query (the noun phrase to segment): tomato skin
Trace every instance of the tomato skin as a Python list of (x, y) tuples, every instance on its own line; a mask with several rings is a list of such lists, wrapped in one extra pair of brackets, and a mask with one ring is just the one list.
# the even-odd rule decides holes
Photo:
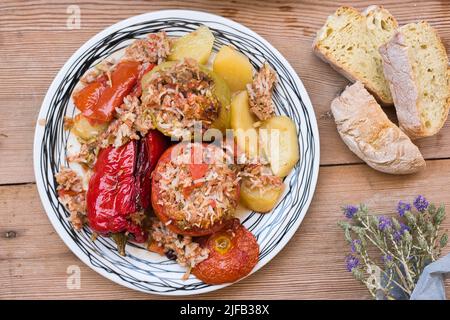
[(202, 155), (202, 150), (204, 146), (202, 145), (195, 145), (192, 149), (191, 159), (191, 163), (189, 165), (189, 169), (191, 176), (192, 180), (197, 180), (203, 178), (208, 170), (208, 164), (203, 162)]
[[(180, 148), (181, 144), (176, 144), (166, 150), (160, 158), (153, 174), (151, 193), (151, 201), (155, 214), (162, 223), (166, 224), (167, 228), (173, 232), (178, 234), (195, 237), (209, 235), (222, 229), (226, 225), (226, 221), (218, 221), (208, 228), (200, 228), (195, 226), (189, 229), (183, 229), (179, 227), (174, 223), (168, 223), (172, 220), (168, 214), (165, 207), (158, 203), (160, 191), (161, 190), (159, 181), (160, 177), (159, 171), (164, 165), (166, 163), (171, 160), (173, 151), (176, 156), (176, 152), (175, 148)], [(184, 192), (186, 197), (190, 193), (195, 186), (185, 188)], [(239, 199), (239, 187), (237, 187), (236, 199)], [(202, 147), (209, 146), (205, 142)]]
[(205, 163), (198, 164), (192, 163), (189, 165), (191, 174), (193, 180), (197, 180), (203, 178), (206, 173), (208, 169), (208, 164), (203, 164)]
[(140, 63), (133, 61), (122, 61), (115, 68), (111, 75), (111, 86), (107, 86), (100, 95), (100, 96), (96, 104), (82, 111), (87, 118), (94, 119), (100, 121), (107, 122), (111, 121), (115, 111), (115, 108), (120, 106), (123, 102), (123, 100), (131, 91), (137, 82), (140, 70)]
[[(220, 231), (200, 240), (201, 244), (209, 249), (209, 255), (207, 259), (199, 263), (193, 268), (192, 273), (199, 279), (208, 284), (213, 285), (234, 282), (248, 275), (257, 263), (259, 255), (259, 246), (254, 235), (243, 226), (237, 217), (227, 222), (227, 225)], [(218, 243), (223, 244), (218, 247)]]

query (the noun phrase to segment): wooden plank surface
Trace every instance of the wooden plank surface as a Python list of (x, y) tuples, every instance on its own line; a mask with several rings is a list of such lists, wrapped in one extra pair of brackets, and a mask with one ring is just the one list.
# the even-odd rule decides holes
[[(328, 16), (341, 4), (351, 4), (359, 9), (366, 8), (372, 1), (286, 1), (266, 1), (263, 7), (256, 1), (133, 1), (132, 5), (123, 1), (15, 1), (3, 0), (0, 5), (0, 148), (0, 298), (132, 298), (155, 299), (160, 297), (138, 293), (115, 284), (92, 271), (74, 256), (55, 232), (41, 206), (34, 183), (32, 164), (32, 147), (35, 121), (45, 93), (57, 72), (68, 58), (88, 39), (109, 25), (131, 16), (160, 9), (181, 8), (206, 11), (228, 17), (249, 27), (271, 42), (288, 60), (300, 76), (311, 98), (318, 121), (321, 141), (321, 168), (317, 191), (309, 211), (299, 230), (283, 251), (271, 262), (257, 273), (237, 284), (214, 293), (194, 297), (201, 299), (207, 298), (350, 299), (369, 299), (366, 289), (355, 281), (345, 269), (343, 259), (347, 251), (341, 232), (335, 225), (341, 217), (340, 206), (350, 203), (365, 202), (378, 212), (390, 211), (399, 199), (409, 200), (421, 193), (450, 207), (450, 198), (446, 190), (450, 177), (450, 126), (448, 122), (438, 136), (417, 141), (425, 157), (430, 160), (425, 171), (417, 175), (405, 177), (390, 176), (373, 171), (352, 155), (338, 137), (334, 123), (328, 114), (330, 102), (348, 82), (313, 55), (310, 48), (314, 34)], [(438, 31), (447, 49), (450, 50), (450, 1), (392, 1), (377, 2), (386, 6), (402, 24), (422, 19), (428, 20)], [(81, 30), (66, 29), (66, 9), (72, 3), (81, 7)], [(67, 267), (77, 265), (81, 270), (81, 288), (77, 290), (66, 289)], [(444, 225), (450, 227), (450, 217)], [(388, 110), (394, 120), (393, 112)]]
[[(288, 1), (267, 1), (264, 6), (257, 5), (257, 1), (213, 1), (195, 0), (190, 2), (168, 1), (133, 1), (133, 5), (126, 5), (121, 1), (98, 2), (88, 1), (53, 2), (49, 1), (1, 1), (0, 6), (0, 84), (0, 157), (2, 161), (0, 168), (0, 183), (21, 183), (34, 181), (32, 166), (32, 143), (37, 115), (45, 93), (57, 72), (68, 58), (88, 39), (106, 27), (125, 18), (150, 11), (171, 8), (183, 8), (207, 11), (228, 17), (249, 27), (260, 34), (280, 50), (300, 76), (311, 98), (318, 121), (321, 138), (321, 163), (325, 165), (362, 162), (347, 149), (338, 136), (334, 122), (328, 115), (330, 102), (348, 82), (312, 54), (311, 43), (316, 31), (339, 4), (335, 1)], [(401, 24), (423, 19), (428, 20), (438, 31), (448, 50), (450, 41), (450, 1), (383, 1), (384, 5), (395, 15)], [(450, 156), (450, 126), (448, 122), (439, 135), (418, 142), (426, 158), (446, 158)], [(67, 8), (68, 4), (78, 4), (81, 10), (81, 30), (66, 30)], [(354, 4), (359, 10), (364, 8), (373, 1), (361, 1)]]
[[(429, 160), (429, 168), (425, 172), (401, 179), (376, 172), (364, 165), (339, 166), (322, 168), (317, 189), (313, 203), (301, 226), (287, 246), (266, 266), (248, 278), (234, 285), (213, 293), (193, 297), (197, 299), (215, 298), (268, 299), (365, 299), (370, 298), (367, 289), (352, 278), (345, 268), (344, 257), (349, 250), (344, 240), (342, 232), (335, 223), (343, 218), (340, 208), (344, 204), (364, 202), (377, 213), (385, 213), (394, 212), (398, 199), (410, 200), (419, 193), (426, 193), (432, 200), (441, 201), (450, 209), (450, 199), (446, 190), (450, 179), (450, 160)], [(34, 183), (16, 186), (0, 187), (0, 204), (1, 208), (0, 225), (0, 298), (118, 298), (157, 299), (161, 297), (136, 292), (122, 287), (102, 277), (78, 260), (64, 244), (50, 224), (41, 206)], [(81, 288), (77, 290), (70, 290), (66, 288), (67, 268), (73, 265), (79, 266), (81, 270)], [(16, 234), (16, 238), (5, 238), (6, 233), (12, 231)], [(444, 229), (450, 228), (450, 217), (444, 223)], [(450, 295), (450, 285), (446, 289)]]

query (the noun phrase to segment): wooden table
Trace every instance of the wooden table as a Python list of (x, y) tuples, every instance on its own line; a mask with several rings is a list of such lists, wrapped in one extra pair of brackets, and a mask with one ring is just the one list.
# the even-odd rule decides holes
[[(434, 201), (443, 203), (450, 209), (450, 120), (439, 135), (419, 141), (419, 146), (427, 160), (427, 168), (419, 174), (407, 176), (392, 176), (376, 172), (364, 164), (347, 149), (338, 136), (334, 122), (329, 113), (331, 100), (349, 83), (311, 53), (311, 43), (316, 31), (337, 7), (336, 1), (290, 1), (268, 1), (263, 6), (256, 1), (217, 1), (195, 0), (187, 2), (179, 1), (111, 1), (107, 4), (99, 1), (11, 1), (3, 0), (0, 5), (0, 142), (0, 298), (88, 298), (159, 299), (160, 297), (136, 292), (113, 283), (93, 271), (76, 258), (54, 231), (40, 203), (33, 173), (32, 144), (37, 114), (46, 91), (57, 72), (76, 49), (96, 33), (116, 22), (134, 15), (161, 9), (184, 8), (207, 11), (230, 18), (249, 27), (267, 39), (286, 57), (300, 76), (311, 98), (319, 126), (321, 145), (321, 165), (319, 179), (313, 202), (301, 226), (284, 250), (259, 272), (236, 284), (219, 291), (194, 297), (200, 299), (212, 298), (325, 299), (370, 299), (368, 291), (345, 270), (344, 257), (348, 251), (341, 231), (335, 223), (343, 217), (339, 207), (346, 204), (364, 202), (377, 212), (392, 212), (399, 199), (410, 200), (417, 194), (423, 194)], [(450, 51), (450, 1), (402, 1), (382, 1), (402, 25), (422, 18), (430, 22), (438, 31), (446, 46)], [(68, 30), (66, 26), (67, 7), (75, 3), (81, 10), (81, 29)], [(67, 269), (75, 264), (81, 268), (81, 289), (67, 290)], [(360, 1), (352, 4), (362, 10), (373, 1)], [(450, 227), (450, 216), (445, 223), (446, 228)]]

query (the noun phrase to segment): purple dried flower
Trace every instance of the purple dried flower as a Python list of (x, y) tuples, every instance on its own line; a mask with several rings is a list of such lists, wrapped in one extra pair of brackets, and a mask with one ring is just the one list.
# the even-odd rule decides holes
[(408, 203), (401, 201), (400, 200), (397, 207), (397, 211), (400, 216), (403, 217), (406, 211), (410, 211), (411, 209), (411, 205)]
[(404, 224), (402, 223), (400, 223), (400, 229), (395, 231), (393, 234), (394, 240), (397, 242), (399, 242), (401, 239), (405, 231), (410, 231), (410, 228)]
[(361, 240), (357, 239), (356, 239), (352, 241), (351, 246), (351, 251), (352, 253), (356, 253), (357, 252), (356, 247), (359, 245), (361, 245)]
[(393, 226), (392, 225), (392, 223), (391, 219), (384, 216), (381, 216), (377, 219), (379, 220), (379, 224), (378, 226), (379, 230), (384, 231), (389, 227)]
[(403, 234), (405, 231), (410, 231), (410, 228), (406, 225), (404, 223), (400, 223), (400, 230)]
[(393, 259), (393, 257), (389, 254), (382, 256), (382, 259), (383, 263), (387, 264), (388, 263), (392, 261)]
[(414, 204), (415, 208), (420, 212), (424, 212), (427, 208), (429, 204), (429, 203), (426, 199), (426, 198), (421, 195), (419, 195), (415, 200), (413, 204)]
[(356, 213), (358, 210), (358, 208), (354, 206), (350, 205), (348, 205), (343, 209), (344, 211), (344, 215), (349, 219), (353, 218), (353, 217)]
[(351, 272), (354, 268), (358, 267), (359, 263), (359, 259), (352, 255), (347, 255), (346, 260), (346, 267), (349, 272)]

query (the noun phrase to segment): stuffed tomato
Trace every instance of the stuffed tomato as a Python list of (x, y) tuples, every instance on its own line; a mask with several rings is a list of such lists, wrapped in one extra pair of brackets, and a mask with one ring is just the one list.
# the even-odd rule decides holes
[(209, 252), (208, 258), (197, 264), (192, 271), (197, 278), (208, 284), (216, 285), (230, 282), (234, 282), (248, 275), (258, 262), (259, 252), (259, 246), (254, 235), (243, 226), (237, 217), (228, 221), (223, 229), (211, 235), (206, 239), (204, 239), (202, 247), (206, 248)]
[(224, 222), (233, 216), (239, 199), (239, 185), (237, 176), (230, 163), (225, 152), (220, 148), (212, 144), (190, 143), (180, 143), (166, 150), (160, 159), (153, 173), (151, 198), (154, 211), (158, 218), (172, 231), (178, 234), (193, 236), (201, 236), (211, 234), (223, 228)]

